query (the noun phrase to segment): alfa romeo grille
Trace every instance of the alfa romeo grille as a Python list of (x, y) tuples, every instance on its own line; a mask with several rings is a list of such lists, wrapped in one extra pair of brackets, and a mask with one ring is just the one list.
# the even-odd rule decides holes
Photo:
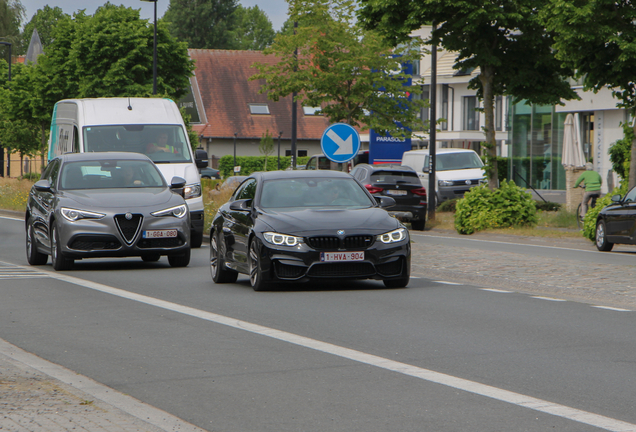
[(143, 219), (143, 216), (139, 214), (133, 214), (131, 220), (127, 220), (124, 214), (120, 214), (115, 216), (115, 220), (118, 230), (128, 245), (132, 244), (138, 233), (141, 227), (141, 223)]

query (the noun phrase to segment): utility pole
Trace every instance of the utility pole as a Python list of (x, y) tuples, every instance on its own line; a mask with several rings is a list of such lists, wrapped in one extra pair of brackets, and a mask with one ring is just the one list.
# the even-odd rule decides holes
[(429, 120), (430, 124), (429, 151), (429, 178), (427, 196), (428, 206), (427, 210), (429, 223), (435, 221), (435, 212), (437, 203), (436, 194), (436, 183), (437, 183), (435, 170), (436, 148), (436, 109), (437, 55), (437, 44), (433, 35), (436, 29), (436, 24), (433, 22), (432, 29), (431, 67), (430, 112), (430, 116)]

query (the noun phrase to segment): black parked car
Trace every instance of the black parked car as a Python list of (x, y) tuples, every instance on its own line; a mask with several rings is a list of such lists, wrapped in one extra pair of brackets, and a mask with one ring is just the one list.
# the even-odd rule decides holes
[(273, 283), (336, 279), (378, 279), (391, 288), (406, 287), (410, 277), (410, 247), (408, 230), (396, 219), (391, 216), (383, 209), (396, 203), (392, 197), (374, 197), (348, 174), (334, 171), (275, 171), (254, 173), (242, 182), (228, 202), (221, 207), (215, 216), (211, 230), (210, 266), (213, 280), (217, 283), (236, 281), (238, 273), (248, 274), (253, 288), (258, 291)]
[(199, 168), (200, 177), (203, 179), (219, 179), (221, 178), (219, 170), (213, 168), (207, 167), (202, 167), (204, 168)]
[(427, 211), (427, 198), (426, 189), (423, 187), (416, 171), (409, 167), (396, 165), (379, 165), (359, 164), (353, 168), (351, 175), (359, 181), (373, 196), (389, 196), (395, 199), (396, 203), (388, 212), (402, 221), (411, 222), (411, 227), (416, 230), (424, 230)]
[(154, 163), (145, 155), (127, 152), (68, 153), (55, 158), (48, 165), (39, 181), (34, 184), (28, 197), (25, 220), (27, 261), (32, 265), (45, 265), (50, 254), (54, 270), (68, 270), (75, 260), (97, 257), (124, 257), (137, 256), (148, 262), (156, 261), (167, 254), (170, 265), (183, 268), (189, 264), (191, 251), (190, 228), (190, 215), (182, 193), (186, 180), (175, 176), (169, 186)]
[(632, 188), (623, 198), (619, 195), (612, 196), (612, 204), (602, 209), (597, 219), (596, 226), (596, 246), (599, 251), (611, 251), (615, 244), (636, 244), (636, 188)]

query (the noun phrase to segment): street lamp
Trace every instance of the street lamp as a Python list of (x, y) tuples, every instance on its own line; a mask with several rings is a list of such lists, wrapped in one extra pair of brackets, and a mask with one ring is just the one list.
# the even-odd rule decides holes
[(140, 1), (150, 2), (154, 3), (154, 28), (153, 49), (153, 95), (157, 95), (157, 0), (142, 0)]
[[(238, 133), (234, 133), (234, 171), (236, 167), (236, 142)], [(235, 170), (233, 175), (236, 175), (236, 171)]]

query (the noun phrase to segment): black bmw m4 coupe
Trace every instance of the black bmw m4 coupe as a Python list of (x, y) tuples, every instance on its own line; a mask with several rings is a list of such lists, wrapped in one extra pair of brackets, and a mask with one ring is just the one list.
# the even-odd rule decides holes
[(335, 171), (276, 171), (254, 173), (242, 182), (228, 202), (221, 207), (214, 218), (210, 233), (210, 267), (214, 283), (235, 282), (239, 273), (249, 275), (251, 286), (257, 291), (275, 288), (276, 284), (314, 280), (373, 279), (382, 280), (385, 286), (391, 288), (407, 287), (410, 276), (410, 240), (408, 230), (396, 219), (390, 216), (385, 209), (395, 204), (394, 198), (384, 196), (375, 198), (349, 174)]

